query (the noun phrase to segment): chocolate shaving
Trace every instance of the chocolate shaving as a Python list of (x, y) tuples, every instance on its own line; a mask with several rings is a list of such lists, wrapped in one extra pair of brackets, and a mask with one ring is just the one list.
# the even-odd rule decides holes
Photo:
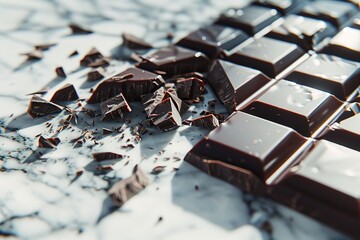
[(123, 33), (122, 35), (123, 45), (130, 49), (136, 50), (140, 50), (151, 49), (152, 47), (150, 44), (139, 38), (131, 34), (127, 33)]
[(101, 103), (100, 106), (102, 114), (102, 121), (106, 120), (110, 120), (118, 118), (124, 119), (124, 113), (127, 113), (132, 111), (122, 93), (120, 93), (120, 94)]
[(79, 99), (78, 95), (73, 85), (71, 84), (65, 84), (65, 85), (56, 91), (50, 101), (53, 102), (71, 101)]
[(88, 29), (86, 29), (76, 24), (72, 24), (74, 23), (70, 24), (69, 25), (70, 30), (71, 28), (72, 34), (89, 34), (94, 32)]
[(133, 170), (133, 174), (129, 177), (118, 182), (114, 184), (108, 192), (109, 196), (112, 198), (113, 202), (116, 206), (121, 206), (126, 202), (137, 194), (147, 186), (150, 184), (149, 180), (147, 176), (144, 171), (139, 167), (141, 166), (136, 165)]
[(208, 114), (210, 115), (206, 115), (190, 120), (185, 120), (183, 123), (183, 124), (193, 126), (210, 129), (213, 129), (219, 126), (219, 122), (217, 118), (212, 114)]
[(96, 153), (93, 153), (92, 155), (95, 161), (99, 162), (102, 161), (116, 159), (124, 158), (125, 157), (121, 154), (119, 154), (111, 152), (100, 152)]
[(30, 116), (34, 118), (43, 116), (51, 114), (60, 112), (62, 111), (62, 107), (53, 103), (46, 101), (46, 100), (35, 95), (31, 98), (27, 111)]
[(61, 142), (59, 138), (43, 138), (45, 137), (40, 136), (38, 142), (38, 146), (41, 148), (56, 148), (57, 145)]

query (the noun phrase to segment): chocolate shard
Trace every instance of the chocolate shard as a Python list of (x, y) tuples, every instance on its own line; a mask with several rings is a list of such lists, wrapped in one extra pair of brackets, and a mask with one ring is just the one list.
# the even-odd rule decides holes
[(39, 60), (43, 58), (43, 54), (42, 51), (38, 50), (35, 50), (31, 52), (24, 53), (20, 54), (27, 57), (27, 61), (35, 60)]
[(96, 68), (99, 67), (104, 67), (109, 66), (110, 62), (110, 59), (108, 58), (104, 58), (106, 57), (97, 59), (94, 61), (88, 64), (88, 67)]
[(180, 47), (174, 46), (168, 46), (151, 52), (147, 55), (141, 57), (142, 60), (136, 65), (137, 67), (151, 71), (161, 71), (165, 73), (169, 77), (174, 75), (187, 73), (192, 72), (202, 72), (206, 71), (209, 63), (209, 59), (201, 52), (197, 52)]
[(38, 142), (38, 146), (41, 148), (56, 148), (56, 147), (61, 141), (60, 139), (56, 137), (54, 138), (45, 138), (42, 136), (40, 136)]
[(102, 134), (105, 135), (112, 134), (115, 130), (110, 129), (106, 128), (103, 128), (102, 130)]
[(194, 77), (190, 77), (190, 78), (181, 79), (176, 81), (176, 88), (179, 98), (184, 99), (188, 99), (190, 100), (198, 98), (203, 92), (205, 88), (205, 84), (204, 81), (198, 78)]
[(219, 125), (219, 121), (213, 114), (210, 114), (189, 120), (185, 120), (183, 123), (186, 125), (194, 126), (209, 129), (213, 129), (218, 127)]
[(109, 120), (119, 118), (123, 119), (124, 115), (124, 113), (131, 112), (131, 109), (127, 102), (122, 93), (120, 93), (120, 94), (116, 96), (101, 103), (100, 106), (102, 114), (102, 121), (107, 120)]
[(72, 34), (89, 34), (94, 32), (88, 29), (86, 29), (76, 24), (72, 24), (74, 23), (70, 24), (69, 25), (70, 30), (71, 28)]
[(150, 44), (139, 38), (131, 34), (127, 33), (123, 33), (122, 35), (123, 45), (130, 49), (139, 50), (144, 50), (153, 48)]
[(218, 119), (220, 123), (224, 122), (226, 117), (224, 114), (220, 113), (216, 113), (213, 111), (202, 110), (204, 111), (200, 112), (200, 116), (202, 116), (212, 114)]
[(156, 106), (152, 112), (149, 117), (155, 126), (156, 125), (161, 131), (169, 131), (173, 130), (177, 128), (181, 125), (181, 118), (180, 114), (175, 106), (173, 102), (170, 98), (166, 98), (165, 100), (158, 104)]
[(56, 91), (50, 101), (50, 102), (54, 102), (71, 101), (79, 99), (78, 95), (73, 85), (71, 84), (65, 84), (65, 85)]
[(92, 48), (84, 57), (84, 58), (80, 60), (80, 65), (85, 67), (92, 63), (102, 59), (105, 57), (95, 48)]
[(142, 95), (153, 92), (165, 84), (164, 79), (159, 75), (143, 70), (136, 68), (130, 68), (118, 74), (103, 81), (94, 91), (92, 95), (88, 100), (88, 103), (97, 103), (102, 102), (119, 94), (123, 93), (124, 97), (129, 101), (136, 101), (140, 100)]
[(133, 170), (133, 174), (129, 177), (125, 179), (121, 180), (113, 185), (108, 192), (109, 196), (112, 198), (113, 202), (116, 206), (121, 206), (126, 202), (137, 194), (147, 186), (148, 186), (150, 182), (146, 174), (140, 167), (141, 166), (136, 165)]
[(65, 78), (66, 78), (66, 74), (63, 68), (64, 67), (58, 67), (54, 69), (56, 70), (55, 71), (58, 77)]
[(102, 161), (116, 159), (124, 158), (124, 155), (112, 152), (100, 152), (96, 153), (93, 153), (92, 155), (95, 161), (99, 162)]
[(87, 77), (87, 81), (96, 81), (101, 79), (105, 76), (102, 74), (104, 74), (102, 70), (98, 69), (94, 70), (93, 70), (89, 72), (88, 71)]
[(38, 94), (43, 95), (47, 93), (49, 89), (50, 88), (45, 88), (40, 90), (27, 94), (28, 95), (34, 95)]
[(51, 114), (60, 112), (62, 111), (62, 107), (58, 105), (51, 102), (49, 102), (42, 98), (35, 95), (31, 98), (29, 106), (27, 110), (28, 114), (32, 117), (34, 118), (43, 116)]
[(56, 45), (56, 43), (48, 43), (46, 44), (39, 44), (34, 46), (35, 50), (44, 51), (45, 51), (52, 47)]
[(166, 166), (159, 165), (159, 166), (154, 167), (152, 170), (151, 174), (157, 175), (164, 171), (166, 167)]
[(69, 57), (71, 57), (75, 56), (79, 54), (77, 50), (74, 50), (73, 52), (69, 54)]

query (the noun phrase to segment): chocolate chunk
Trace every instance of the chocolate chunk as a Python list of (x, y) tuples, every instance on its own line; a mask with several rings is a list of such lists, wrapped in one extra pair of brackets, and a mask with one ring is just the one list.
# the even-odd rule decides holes
[(294, 61), (301, 57), (304, 53), (297, 45), (276, 40), (265, 37), (262, 37), (243, 47), (233, 54), (228, 58), (232, 62), (260, 70), (268, 76), (273, 78), (281, 72), (286, 68), (290, 66)]
[(88, 71), (87, 77), (87, 81), (94, 81), (102, 79), (104, 77), (103, 72), (103, 70), (102, 72), (99, 68), (98, 70), (93, 70), (89, 72)]
[(63, 68), (64, 67), (57, 67), (55, 70), (56, 73), (58, 77), (65, 78), (66, 78), (66, 74)]
[(156, 105), (150, 115), (150, 118), (154, 125), (155, 125), (162, 131), (169, 131), (173, 130), (177, 128), (181, 125), (181, 116), (173, 102), (170, 98), (166, 98), (165, 100)]
[(262, 95), (247, 106), (243, 111), (292, 128), (294, 129), (304, 136), (310, 136), (342, 105), (342, 102), (333, 96), (327, 93), (291, 82), (283, 80), (280, 80)]
[(358, 12), (355, 6), (349, 3), (344, 2), (330, 1), (321, 1), (317, 1), (306, 4), (298, 14), (304, 16), (322, 20), (327, 21), (331, 23), (335, 26), (339, 27), (343, 24), (354, 15)]
[(39, 44), (34, 46), (35, 50), (43, 51), (47, 51), (48, 49), (56, 45), (55, 43), (49, 43), (47, 44)]
[(92, 48), (80, 61), (80, 65), (83, 66), (89, 66), (89, 64), (90, 64), (103, 59), (104, 57), (96, 48)]
[(223, 102), (228, 110), (230, 112), (234, 111), (236, 107), (271, 80), (259, 71), (242, 66), (233, 64), (225, 61), (220, 60), (216, 60), (211, 64), (208, 75), (208, 80), (221, 102)]
[(200, 112), (200, 116), (208, 115), (211, 114), (215, 116), (219, 121), (221, 123), (225, 121), (225, 115), (220, 113), (216, 113), (213, 111), (202, 110), (204, 111)]
[(27, 111), (30, 116), (34, 118), (43, 116), (60, 112), (62, 111), (62, 107), (58, 105), (51, 102), (46, 101), (46, 100), (35, 95), (31, 98)]
[(308, 59), (297, 67), (287, 76), (285, 78), (294, 82), (315, 88), (331, 93), (340, 99), (345, 100), (360, 84), (360, 69), (358, 63), (350, 61), (340, 58), (324, 54), (319, 54)]
[(56, 148), (56, 147), (61, 141), (60, 139), (56, 137), (54, 138), (45, 138), (42, 136), (40, 136), (38, 142), (39, 147), (42, 148)]
[(118, 182), (114, 184), (108, 192), (109, 195), (112, 199), (114, 204), (120, 207), (121, 206), (126, 202), (137, 194), (142, 190), (148, 185), (149, 185), (149, 180), (146, 174), (140, 167), (141, 166), (136, 165), (133, 170), (133, 174), (129, 177)]
[(43, 58), (43, 54), (42, 51), (38, 50), (34, 50), (34, 51), (20, 54), (27, 57), (27, 61), (38, 60), (39, 60)]
[(147, 49), (151, 49), (152, 47), (152, 46), (143, 40), (131, 34), (127, 33), (123, 33), (122, 35), (123, 45), (129, 48), (129, 49), (140, 50)]
[(88, 67), (96, 68), (99, 67), (104, 67), (109, 66), (110, 62), (110, 59), (106, 58), (100, 58), (102, 59), (97, 59), (94, 61), (88, 64)]
[(209, 59), (202, 53), (175, 46), (169, 46), (151, 52), (143, 57), (142, 55), (142, 61), (137, 64), (137, 67), (151, 71), (160, 71), (165, 72), (167, 77), (175, 75), (187, 73), (196, 71), (201, 72), (205, 72), (209, 63)]
[(176, 81), (176, 90), (179, 97), (179, 98), (184, 99), (190, 99), (190, 100), (198, 98), (203, 92), (205, 88), (205, 84), (204, 81), (200, 79), (195, 77), (190, 77), (192, 78), (187, 78), (181, 79)]
[[(187, 160), (189, 155), (195, 155), (203, 159), (218, 160), (222, 161), (235, 167), (240, 167), (249, 170), (261, 179), (265, 180), (276, 170), (298, 149), (306, 142), (306, 139), (291, 129), (275, 123), (241, 112), (236, 112), (224, 123), (209, 133), (209, 135), (198, 142), (184, 159)], [(195, 164), (198, 166), (201, 162)]]
[(72, 24), (74, 23), (70, 24), (69, 25), (70, 30), (71, 28), (72, 34), (89, 34), (94, 32), (88, 29), (86, 29), (76, 24)]
[(283, 24), (271, 30), (272, 31), (265, 36), (296, 44), (304, 50), (306, 51), (314, 49), (323, 40), (332, 36), (336, 33), (336, 29), (330, 24), (324, 21), (309, 18), (301, 16), (294, 15), (290, 15), (285, 18)]
[(33, 92), (26, 95), (34, 95), (38, 94), (42, 95), (46, 94), (49, 90), (49, 88), (46, 88), (42, 89), (38, 91)]
[(118, 118), (124, 119), (124, 113), (132, 112), (131, 111), (131, 109), (127, 102), (122, 93), (120, 93), (120, 94), (101, 103), (100, 106), (102, 114), (102, 121), (106, 120), (110, 120)]
[(116, 159), (124, 158), (125, 157), (121, 154), (116, 153), (112, 152), (96, 152), (98, 153), (93, 153), (92, 155), (95, 161), (96, 160), (98, 162), (109, 160)]
[(360, 29), (356, 29), (347, 27), (343, 29), (336, 35), (336, 36), (331, 39), (327, 46), (322, 49), (321, 52), (351, 60), (357, 62), (359, 61), (360, 57), (360, 47), (358, 43), (360, 42)]
[(177, 45), (188, 48), (198, 51), (202, 52), (210, 57), (214, 57), (223, 55), (225, 51), (230, 51), (249, 38), (247, 34), (240, 30), (220, 25), (209, 25), (191, 33), (176, 43)]
[(75, 50), (68, 56), (71, 57), (75, 56), (79, 54), (77, 50)]
[(227, 10), (226, 12), (221, 15), (215, 23), (229, 26), (240, 29), (251, 35), (253, 35), (268, 26), (280, 17), (280, 14), (274, 9), (267, 8), (253, 5), (248, 6), (241, 9), (232, 8)]
[(136, 68), (130, 68), (118, 74), (103, 81), (95, 90), (90, 98), (89, 97), (88, 103), (96, 103), (104, 101), (121, 93), (123, 94), (125, 98), (129, 101), (136, 101), (140, 100), (141, 95), (153, 92), (157, 89), (165, 84), (165, 82), (161, 76), (147, 71)]
[(50, 101), (53, 102), (54, 102), (71, 101), (79, 99), (79, 98), (75, 89), (73, 85), (71, 84), (65, 84), (65, 85), (56, 91)]
[(194, 126), (209, 129), (213, 129), (218, 127), (219, 125), (219, 121), (213, 114), (210, 114), (189, 120), (185, 120), (183, 123), (186, 125)]

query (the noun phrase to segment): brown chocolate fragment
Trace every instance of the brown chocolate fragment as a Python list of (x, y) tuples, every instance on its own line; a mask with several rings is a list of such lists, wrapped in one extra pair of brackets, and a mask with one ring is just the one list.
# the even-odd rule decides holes
[(226, 117), (225, 116), (225, 115), (220, 113), (216, 113), (213, 111), (202, 110), (204, 111), (200, 112), (200, 116), (209, 115), (207, 114), (212, 114), (218, 119), (220, 123), (224, 122)]
[(173, 130), (177, 128), (181, 125), (181, 116), (173, 102), (170, 98), (165, 99), (165, 100), (158, 104), (156, 106), (152, 112), (149, 116), (154, 125), (155, 125), (162, 131), (169, 131)]
[(95, 160), (99, 162), (102, 161), (116, 159), (124, 158), (125, 157), (121, 154), (116, 153), (112, 152), (99, 152), (97, 153), (93, 153), (92, 155), (94, 159)]
[(112, 186), (111, 188), (108, 192), (109, 195), (112, 199), (114, 204), (120, 207), (121, 206), (130, 199), (146, 187), (150, 183), (148, 178), (145, 172), (137, 165), (136, 165), (133, 170), (133, 174), (129, 177), (125, 179), (121, 180)]
[(35, 60), (39, 60), (43, 58), (43, 54), (41, 50), (35, 50), (31, 52), (24, 53), (20, 54), (27, 57), (27, 61)]
[(120, 94), (116, 96), (101, 103), (100, 106), (102, 114), (102, 121), (107, 120), (109, 120), (119, 118), (123, 119), (124, 117), (124, 113), (131, 112), (131, 109), (127, 102), (122, 93), (120, 93)]
[(83, 66), (89, 66), (89, 64), (93, 63), (100, 60), (104, 58), (104, 57), (96, 48), (92, 48), (84, 57), (84, 58), (80, 60), (80, 65)]
[(39, 44), (34, 46), (35, 50), (44, 51), (45, 51), (52, 47), (56, 45), (55, 43), (49, 43), (47, 44)]
[(38, 146), (41, 148), (56, 148), (57, 145), (61, 142), (59, 138), (55, 137), (56, 138), (45, 138), (42, 136), (40, 136), (38, 142)]
[(131, 34), (127, 33), (123, 33), (122, 35), (123, 45), (129, 48), (129, 49), (140, 50), (151, 49), (152, 47), (150, 44), (139, 38)]
[(65, 85), (56, 91), (50, 101), (53, 102), (71, 101), (79, 99), (79, 98), (75, 89), (73, 85), (71, 84), (65, 84)]
[(79, 54), (77, 50), (75, 50), (68, 56), (71, 57), (72, 57)]
[(217, 128), (219, 125), (219, 121), (213, 114), (210, 114), (189, 120), (185, 120), (183, 123), (183, 124), (193, 126), (204, 128), (211, 129)]
[(31, 98), (29, 106), (27, 110), (28, 113), (31, 117), (36, 118), (34, 117), (39, 117), (51, 114), (60, 112), (62, 111), (62, 107), (56, 104), (49, 102), (42, 98), (35, 95)]
[(108, 58), (104, 58), (106, 57), (97, 59), (94, 61), (88, 64), (88, 67), (96, 68), (99, 67), (105, 67), (109, 65), (110, 63), (110, 59)]
[(89, 72), (88, 71), (87, 77), (87, 81), (94, 81), (102, 79), (104, 77), (103, 72), (99, 69), (95, 70), (93, 70)]
[(161, 166), (157, 166), (153, 168), (151, 174), (157, 175), (164, 171), (166, 167), (167, 166), (163, 166), (159, 165)]
[(86, 29), (76, 24), (72, 24), (74, 23), (70, 24), (69, 25), (70, 30), (71, 28), (72, 34), (89, 34), (94, 32), (88, 29)]
[(47, 93), (49, 89), (50, 88), (45, 88), (43, 89), (42, 89), (38, 91), (27, 94), (28, 95), (34, 95), (38, 94), (43, 95)]
[(203, 80), (200, 79), (195, 77), (190, 77), (192, 78), (188, 78), (177, 80), (176, 83), (176, 87), (178, 96), (182, 99), (195, 99), (199, 97), (203, 92), (205, 88), (205, 84)]
[(102, 102), (123, 92), (124, 97), (129, 101), (136, 101), (140, 100), (141, 95), (153, 92), (157, 89), (165, 84), (164, 79), (159, 75), (143, 70), (136, 68), (130, 68), (118, 74), (103, 81), (94, 91), (91, 97), (89, 98), (88, 103), (95, 103)]
[(106, 135), (110, 134), (114, 132), (114, 130), (106, 128), (103, 128), (102, 130), (102, 134), (105, 135)]
[(66, 78), (66, 74), (63, 68), (64, 67), (58, 67), (54, 69), (56, 70), (55, 71), (58, 77), (65, 78)]

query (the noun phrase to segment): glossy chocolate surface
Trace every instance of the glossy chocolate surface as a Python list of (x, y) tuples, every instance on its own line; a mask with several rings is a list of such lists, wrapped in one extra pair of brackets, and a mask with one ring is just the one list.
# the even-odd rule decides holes
[(293, 12), (306, 1), (302, 0), (259, 0), (254, 3), (262, 6), (274, 8), (284, 15)]
[(219, 98), (225, 105), (230, 112), (235, 110), (238, 105), (263, 86), (271, 80), (259, 71), (246, 67), (238, 65), (228, 62), (220, 60), (215, 60), (210, 67), (208, 75), (208, 80), (213, 89)]
[(319, 54), (308, 59), (293, 70), (289, 75), (285, 77), (288, 80), (325, 91), (331, 93), (343, 101), (360, 85), (360, 73), (359, 64), (354, 62), (343, 59), (337, 57), (324, 54)]
[(317, 45), (323, 40), (328, 37), (335, 35), (336, 29), (330, 24), (324, 21), (314, 19), (306, 17), (294, 15), (288, 15), (285, 19), (283, 24), (271, 30), (266, 36), (280, 40), (296, 44), (306, 51), (313, 49)]
[(65, 84), (65, 85), (56, 91), (52, 97), (50, 101), (53, 102), (70, 101), (79, 99), (78, 95), (73, 85), (71, 84)]
[(229, 9), (218, 18), (216, 22), (217, 24), (221, 24), (229, 26), (240, 29), (250, 35), (253, 35), (268, 26), (280, 17), (280, 14), (276, 10), (254, 5), (250, 5), (241, 9), (237, 9), (233, 8)]
[(342, 104), (342, 102), (331, 95), (327, 93), (291, 82), (283, 80), (280, 80), (257, 99), (247, 106), (243, 111), (292, 128), (294, 129), (304, 136), (309, 136), (315, 132), (319, 126), (339, 108)]
[(235, 53), (231, 55), (228, 59), (233, 62), (242, 65), (260, 70), (268, 76), (273, 78), (286, 68), (292, 64), (296, 60), (301, 57), (304, 53), (297, 45), (265, 37), (258, 39), (248, 45), (244, 46)]

